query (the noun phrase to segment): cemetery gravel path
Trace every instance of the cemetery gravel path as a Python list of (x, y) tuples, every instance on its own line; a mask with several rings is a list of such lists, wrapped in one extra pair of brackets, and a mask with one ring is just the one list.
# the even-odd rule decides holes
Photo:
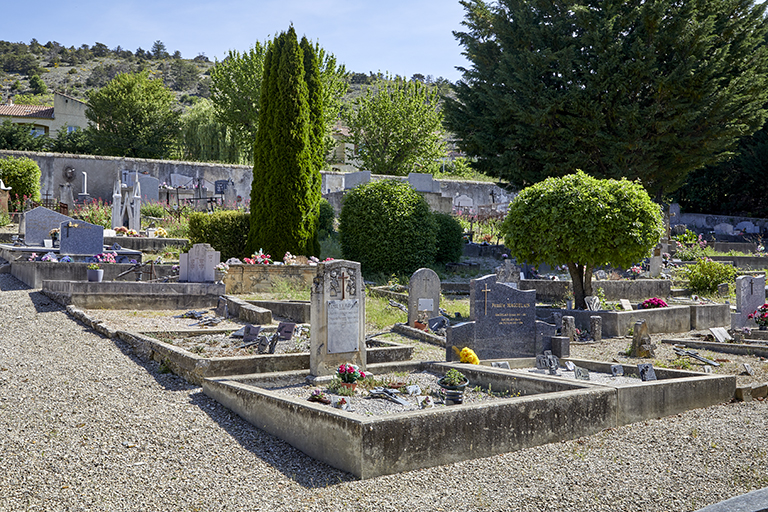
[(101, 336), (69, 318), (63, 309), (37, 291), (28, 289), (7, 274), (0, 274), (0, 511), (110, 511), (399, 510), (642, 511), (691, 510), (768, 485), (768, 402), (726, 404), (662, 419), (608, 430), (593, 436), (493, 457), (361, 481), (309, 458), (283, 442), (255, 428), (202, 394), (201, 390), (172, 375), (159, 373), (156, 364), (136, 358), (124, 344)]

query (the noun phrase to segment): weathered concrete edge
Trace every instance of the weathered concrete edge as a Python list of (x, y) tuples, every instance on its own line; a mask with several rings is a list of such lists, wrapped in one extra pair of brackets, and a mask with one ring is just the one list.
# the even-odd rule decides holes
[(763, 512), (768, 509), (768, 487), (760, 489), (755, 490), (743, 495), (734, 497), (724, 501), (704, 507), (695, 512)]
[(441, 347), (445, 347), (445, 338), (428, 333), (419, 329), (414, 328), (402, 323), (397, 323), (393, 325), (392, 330), (394, 332), (410, 338), (426, 342)]
[(740, 355), (753, 355), (763, 357), (768, 357), (768, 347), (764, 347), (748, 344), (741, 344), (714, 342), (710, 342), (687, 340), (663, 339), (662, 344), (683, 345), (690, 348)]

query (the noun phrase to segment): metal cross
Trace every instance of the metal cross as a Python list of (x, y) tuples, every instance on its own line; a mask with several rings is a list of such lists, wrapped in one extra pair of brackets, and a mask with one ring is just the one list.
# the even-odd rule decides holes
[(342, 271), (339, 279), (341, 282), (342, 300), (346, 299), (345, 298), (345, 286), (344, 281), (349, 278), (349, 275), (348, 277), (342, 269)]
[(485, 288), (481, 290), (485, 295), (484, 305), (485, 307), (485, 313), (483, 314), (487, 315), (487, 293), (491, 291), (488, 287), (487, 281), (485, 284)]

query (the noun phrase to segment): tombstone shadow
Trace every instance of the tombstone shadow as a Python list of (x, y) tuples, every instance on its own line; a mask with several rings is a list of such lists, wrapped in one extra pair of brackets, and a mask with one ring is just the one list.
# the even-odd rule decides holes
[(30, 299), (37, 313), (45, 313), (57, 311), (64, 311), (65, 309), (63, 306), (44, 294), (40, 291), (34, 291), (29, 293)]
[(353, 475), (330, 466), (314, 459), (282, 440), (252, 425), (233, 412), (201, 392), (190, 395), (190, 403), (198, 407), (231, 436), (244, 448), (291, 480), (308, 489), (323, 488), (333, 485), (357, 480)]
[[(132, 346), (118, 338), (111, 338), (111, 340), (119, 350), (136, 364), (144, 368), (153, 379), (166, 390), (171, 391), (185, 391), (200, 387), (189, 383), (180, 376), (176, 375), (171, 372), (165, 373), (160, 373), (160, 363), (156, 361), (147, 359), (135, 353)], [(84, 328), (101, 337), (109, 339), (104, 335), (81, 323)]]
[(6, 274), (0, 274), (0, 291), (14, 291), (27, 290), (31, 289), (31, 288), (11, 275), (10, 272)]

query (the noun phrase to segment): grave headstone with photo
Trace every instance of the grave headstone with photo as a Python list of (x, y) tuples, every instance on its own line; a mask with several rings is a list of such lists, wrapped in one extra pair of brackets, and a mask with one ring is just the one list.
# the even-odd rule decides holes
[(359, 263), (345, 260), (335, 260), (317, 265), (317, 273), (313, 281), (311, 292), (310, 374), (315, 377), (333, 375), (340, 364), (349, 363), (365, 370), (366, 356), (365, 333), (365, 299), (362, 286), (363, 280)]
[(180, 255), (179, 282), (215, 282), (215, 266), (220, 263), (220, 252), (215, 250), (208, 244), (194, 244), (188, 253), (183, 253)]
[(737, 329), (748, 327), (754, 328), (758, 326), (753, 319), (749, 319), (748, 315), (753, 313), (761, 306), (765, 303), (765, 274), (758, 276), (740, 276), (736, 278), (736, 284), (735, 288), (736, 296), (736, 312), (731, 313), (731, 329)]
[(473, 321), (453, 326), (447, 330), (446, 359), (451, 362), (455, 357), (451, 346), (472, 348), (480, 359), (499, 359), (535, 356), (537, 347), (535, 313), (535, 290), (523, 291), (515, 288), (509, 284), (496, 282), (496, 275), (488, 275), (470, 282), (470, 315)]
[(59, 254), (80, 255), (93, 255), (102, 253), (104, 249), (104, 230), (103, 226), (91, 224), (81, 220), (69, 221), (60, 223), (60, 245)]
[(428, 268), (421, 268), (412, 274), (408, 288), (408, 325), (413, 327), (416, 320), (426, 324), (428, 319), (440, 316), (439, 307), (441, 288), (441, 284), (440, 279), (436, 272)]
[(50, 231), (56, 228), (59, 228), (61, 223), (74, 220), (72, 218), (49, 209), (42, 207), (37, 207), (24, 213), (25, 232), (24, 241), (27, 245), (36, 246), (42, 246), (44, 239), (50, 238)]

